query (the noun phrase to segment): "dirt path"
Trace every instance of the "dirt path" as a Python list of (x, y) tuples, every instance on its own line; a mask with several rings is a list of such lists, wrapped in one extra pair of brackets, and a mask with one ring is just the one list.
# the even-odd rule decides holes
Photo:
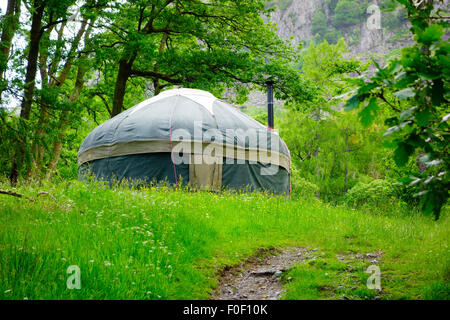
[(286, 271), (302, 261), (307, 250), (304, 248), (288, 248), (281, 251), (273, 250), (260, 250), (257, 255), (235, 267), (225, 269), (220, 279), (218, 289), (211, 296), (211, 300), (278, 300), (283, 292), (281, 277), (282, 273)]
[[(307, 261), (312, 261), (324, 256), (326, 254), (317, 249), (293, 247), (280, 250), (276, 249), (260, 249), (256, 254), (240, 264), (236, 266), (227, 268), (222, 272), (218, 287), (215, 292), (211, 295), (211, 300), (278, 300), (284, 292), (281, 280), (283, 273), (298, 264)], [(336, 256), (336, 261), (340, 261), (347, 267), (342, 271), (341, 284), (331, 287), (324, 287), (323, 289), (329, 291), (330, 298), (335, 299), (358, 299), (363, 298), (357, 290), (365, 287), (365, 283), (360, 281), (356, 271), (365, 268), (371, 264), (377, 264), (382, 258), (382, 251), (365, 253), (351, 252), (345, 253), (339, 252)], [(380, 299), (381, 291), (378, 291), (374, 299)]]

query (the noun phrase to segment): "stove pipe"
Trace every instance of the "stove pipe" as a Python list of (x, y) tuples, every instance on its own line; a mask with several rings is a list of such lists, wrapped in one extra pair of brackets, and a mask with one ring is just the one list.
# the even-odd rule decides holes
[(273, 95), (273, 81), (268, 81), (266, 82), (267, 88), (267, 93), (268, 113), (268, 128), (271, 130), (275, 129), (274, 128), (274, 115), (273, 106), (274, 102)]

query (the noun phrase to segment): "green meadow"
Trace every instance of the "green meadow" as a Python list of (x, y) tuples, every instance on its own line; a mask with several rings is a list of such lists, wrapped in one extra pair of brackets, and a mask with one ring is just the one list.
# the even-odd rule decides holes
[[(133, 189), (126, 187), (107, 187), (97, 183), (86, 184), (76, 181), (65, 181), (58, 184), (28, 185), (14, 189), (27, 197), (19, 198), (0, 194), (0, 299), (207, 299), (217, 286), (221, 270), (227, 266), (235, 265), (265, 248), (307, 247), (314, 250), (315, 257), (295, 266), (282, 277), (286, 291), (282, 298), (288, 299), (449, 299), (450, 254), (448, 244), (450, 229), (447, 208), (438, 221), (418, 213), (394, 206), (388, 211), (357, 210), (325, 204), (316, 200), (293, 200), (256, 193), (223, 193), (197, 192), (160, 187)], [(381, 291), (367, 289), (366, 282), (370, 274), (363, 272), (373, 263), (356, 257), (376, 252), (381, 258), (376, 263), (381, 272)], [(66, 283), (69, 276), (66, 269), (73, 265), (79, 266), (81, 274), (81, 289), (68, 290)], [(44, 194), (36, 196), (40, 190), (52, 195)], [(7, 189), (6, 183), (0, 189)]]

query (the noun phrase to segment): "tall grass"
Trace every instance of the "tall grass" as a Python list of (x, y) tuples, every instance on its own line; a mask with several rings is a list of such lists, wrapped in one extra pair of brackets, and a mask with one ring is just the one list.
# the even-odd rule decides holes
[[(118, 187), (110, 188), (101, 184), (65, 181), (58, 184), (30, 185), (16, 189), (34, 199), (30, 201), (0, 194), (0, 299), (206, 299), (217, 284), (219, 270), (225, 266), (235, 264), (261, 247), (278, 247), (297, 246), (318, 248), (332, 259), (339, 253), (383, 251), (383, 258), (380, 264), (383, 275), (383, 290), (387, 298), (448, 298), (449, 259), (449, 221), (446, 214), (437, 222), (417, 214), (377, 214), (372, 212), (327, 206), (315, 200), (291, 201), (283, 197), (272, 197), (260, 194), (192, 192), (171, 189), (166, 187), (133, 189)], [(80, 266), (81, 273), (81, 289), (68, 290), (66, 269), (72, 265)], [(296, 293), (301, 280), (294, 277), (294, 282), (288, 287), (287, 298), (312, 298)], [(58, 202), (45, 195), (36, 197), (37, 192), (43, 190), (52, 194)]]

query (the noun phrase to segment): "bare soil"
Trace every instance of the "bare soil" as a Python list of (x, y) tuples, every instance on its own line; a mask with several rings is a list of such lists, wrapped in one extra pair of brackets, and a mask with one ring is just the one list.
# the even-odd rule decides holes
[[(211, 296), (210, 300), (278, 300), (284, 292), (283, 285), (281, 280), (283, 273), (287, 271), (296, 265), (306, 260), (315, 260), (318, 256), (325, 255), (317, 249), (294, 247), (283, 249), (261, 249), (253, 256), (236, 266), (231, 267), (227, 267), (223, 270), (220, 278), (218, 287)], [(348, 269), (346, 271), (353, 277), (357, 276), (353, 274), (356, 270), (353, 265), (357, 260), (377, 264), (382, 257), (382, 251), (364, 254), (360, 253), (341, 253), (336, 255), (337, 259), (342, 261), (347, 264)], [(345, 296), (339, 297), (335, 297), (335, 291), (343, 289), (343, 285), (336, 288), (327, 288), (330, 293), (330, 298), (348, 299), (350, 298)]]
[(283, 292), (281, 277), (282, 273), (288, 270), (303, 260), (307, 249), (294, 247), (281, 250), (271, 249), (260, 249), (257, 254), (237, 266), (225, 268), (221, 277), (218, 288), (211, 296), (211, 300), (278, 300)]

